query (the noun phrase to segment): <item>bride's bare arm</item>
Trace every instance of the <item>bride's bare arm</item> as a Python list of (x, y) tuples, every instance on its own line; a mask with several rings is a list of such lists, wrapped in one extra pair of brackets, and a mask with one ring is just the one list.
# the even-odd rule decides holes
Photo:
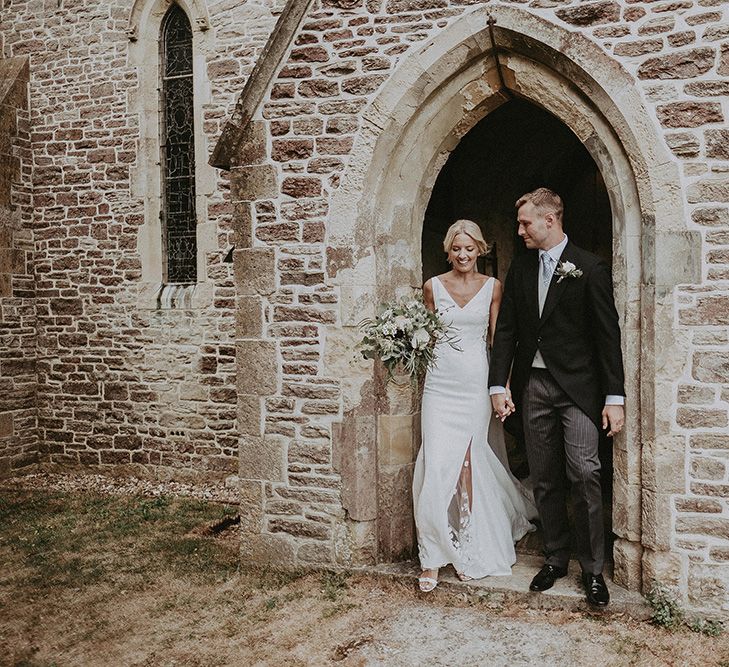
[(423, 294), (425, 306), (431, 311), (435, 312), (435, 307), (433, 294), (432, 281), (430, 278), (423, 286)]
[(489, 317), (489, 333), (488, 337), (489, 341), (489, 345), (493, 344), (494, 336), (498, 314), (500, 307), (502, 298), (503, 290), (502, 286), (499, 280), (495, 279), (492, 295)]

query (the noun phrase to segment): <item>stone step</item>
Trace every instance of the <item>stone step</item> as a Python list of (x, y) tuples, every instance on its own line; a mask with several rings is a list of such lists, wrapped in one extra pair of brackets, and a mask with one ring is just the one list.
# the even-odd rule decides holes
[[(593, 607), (586, 602), (585, 595), (580, 579), (580, 566), (574, 561), (570, 563), (568, 575), (556, 582), (552, 589), (540, 593), (528, 591), (530, 582), (543, 563), (541, 556), (519, 554), (510, 576), (491, 576), (462, 583), (456, 576), (452, 567), (443, 568), (439, 576), (439, 585), (487, 597), (487, 606), (498, 606), (509, 603), (526, 604), (529, 608), (542, 609), (559, 609), (611, 615), (626, 614), (639, 620), (645, 620), (651, 617), (651, 610), (645, 598), (637, 592), (629, 591), (614, 583), (611, 572), (603, 573), (612, 598), (607, 608)], [(371, 574), (413, 580), (413, 586), (417, 585), (416, 579), (420, 571), (417, 561), (381, 564), (356, 569)]]

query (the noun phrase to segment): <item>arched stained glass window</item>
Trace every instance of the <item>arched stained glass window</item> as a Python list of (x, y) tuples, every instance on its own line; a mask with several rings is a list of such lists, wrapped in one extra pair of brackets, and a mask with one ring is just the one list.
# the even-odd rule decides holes
[(161, 85), (162, 153), (163, 201), (162, 212), (163, 246), (166, 256), (165, 283), (194, 283), (197, 278), (197, 248), (195, 202), (195, 165), (193, 91), (193, 54), (191, 25), (184, 11), (178, 5), (172, 5), (162, 24)]

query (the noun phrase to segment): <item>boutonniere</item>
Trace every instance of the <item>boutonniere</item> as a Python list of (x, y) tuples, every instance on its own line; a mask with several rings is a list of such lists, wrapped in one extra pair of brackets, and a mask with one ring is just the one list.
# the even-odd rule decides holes
[(555, 272), (559, 277), (557, 281), (557, 284), (565, 278), (580, 278), (583, 274), (582, 270), (577, 268), (576, 265), (568, 261), (563, 262), (559, 261), (555, 270)]

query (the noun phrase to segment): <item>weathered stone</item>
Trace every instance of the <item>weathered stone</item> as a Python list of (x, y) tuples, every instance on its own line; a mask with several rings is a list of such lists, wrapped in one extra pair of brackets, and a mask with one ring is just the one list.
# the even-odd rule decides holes
[(666, 135), (666, 142), (675, 155), (688, 158), (695, 157), (699, 154), (700, 148), (700, 144), (698, 138), (693, 133), (676, 133)]
[(270, 294), (275, 290), (276, 283), (275, 254), (273, 248), (257, 248), (243, 248), (234, 252), (234, 266), (236, 285), (240, 296), (248, 296)]
[(682, 569), (681, 557), (677, 554), (662, 550), (656, 550), (649, 548), (644, 550), (642, 559), (643, 571), (643, 589), (644, 593), (648, 593), (655, 582), (667, 587), (678, 588), (680, 584)]
[(713, 427), (725, 427), (729, 424), (729, 420), (726, 409), (690, 408), (681, 407), (677, 409), (676, 416), (676, 421), (679, 426), (690, 429)]
[(332, 428), (333, 467), (340, 472), (341, 480), (342, 505), (356, 521), (368, 521), (377, 518), (376, 436), (375, 417), (366, 415), (360, 416), (348, 412), (340, 424), (334, 424)]
[(366, 95), (372, 93), (378, 89), (387, 77), (383, 75), (367, 75), (365, 76), (351, 77), (343, 80), (341, 85), (344, 92), (356, 95)]
[(285, 65), (280, 71), (278, 75), (279, 78), (308, 78), (312, 76), (312, 70), (310, 66), (302, 65)]
[(642, 64), (637, 72), (640, 79), (679, 79), (694, 78), (703, 74), (713, 67), (715, 59), (715, 51), (710, 48), (700, 48), (649, 59)]
[(705, 236), (706, 243), (709, 244), (721, 245), (725, 245), (729, 246), (729, 230), (724, 231), (708, 231)]
[(709, 552), (709, 556), (712, 560), (717, 562), (724, 563), (729, 562), (729, 547), (716, 546), (711, 548)]
[(9, 412), (0, 413), (0, 438), (8, 438), (13, 436), (14, 432), (13, 417), (13, 413)]
[(351, 150), (353, 143), (352, 137), (339, 137), (335, 138), (329, 137), (321, 137), (316, 139), (317, 151), (322, 155), (343, 155), (348, 154)]
[(726, 579), (724, 566), (717, 565), (690, 563), (689, 567), (687, 593), (689, 603), (701, 608), (711, 607), (719, 610), (726, 602), (729, 591), (729, 585)]
[(577, 26), (582, 27), (614, 22), (618, 21), (620, 17), (620, 7), (617, 2), (607, 1), (609, 2), (593, 2), (565, 9), (557, 10), (556, 15), (565, 22)]
[(729, 434), (720, 434), (709, 433), (705, 434), (692, 434), (690, 437), (690, 445), (692, 449), (729, 449)]
[(287, 82), (285, 83), (276, 83), (272, 86), (270, 94), (271, 99), (292, 99), (296, 93), (296, 88), (294, 82)]
[[(308, 542), (301, 545), (297, 551), (297, 559), (302, 562), (307, 563), (325, 564), (333, 561), (332, 548), (328, 543), (316, 542)], [(336, 0), (341, 2), (343, 0)]]
[(260, 121), (253, 121), (247, 125), (241, 138), (240, 145), (237, 156), (239, 166), (245, 166), (261, 164), (266, 159), (266, 126)]
[(322, 187), (320, 179), (313, 177), (288, 177), (283, 180), (281, 192), (292, 197), (315, 197), (321, 195)]
[(687, 498), (676, 498), (675, 505), (678, 512), (691, 513), (722, 513), (723, 509), (722, 503), (717, 500), (702, 498)]
[(680, 385), (678, 389), (678, 399), (679, 403), (698, 404), (713, 404), (715, 397), (715, 391), (709, 387), (694, 385)]
[(327, 62), (329, 59), (329, 54), (325, 47), (319, 46), (306, 46), (308, 47), (297, 48), (292, 50), (290, 57), (291, 60), (297, 62)]
[(717, 68), (717, 73), (721, 76), (729, 76), (729, 44), (724, 44), (721, 48), (719, 64)]
[(238, 167), (233, 168), (231, 182), (231, 195), (235, 201), (250, 201), (274, 197), (277, 190), (277, 175), (274, 168), (270, 165), (260, 165), (256, 166)]
[(261, 395), (265, 396), (276, 392), (277, 381), (276, 346), (274, 342), (257, 340), (242, 340), (237, 343), (237, 364), (238, 368), (237, 381), (237, 387), (239, 394)]
[(296, 307), (276, 306), (274, 310), (274, 321), (279, 322), (316, 322), (326, 324), (333, 324), (336, 320), (336, 314), (334, 311), (321, 309), (314, 307)]
[(240, 439), (239, 458), (239, 475), (242, 480), (286, 481), (286, 461), (285, 448), (281, 439), (266, 437), (258, 437), (242, 435)]
[(725, 208), (701, 208), (693, 211), (692, 214), (692, 220), (696, 223), (703, 226), (718, 227), (729, 226), (729, 209)]
[(729, 37), (729, 26), (725, 23), (721, 23), (713, 26), (708, 26), (705, 30), (702, 37), (703, 41), (717, 41)]
[(729, 130), (725, 129), (718, 129), (716, 130), (708, 130), (705, 132), (707, 151), (707, 157), (725, 160), (729, 160)]
[(295, 441), (289, 444), (288, 453), (288, 459), (290, 463), (292, 462), (314, 464), (327, 464), (331, 462), (331, 445), (327, 444), (320, 444), (303, 441)]
[(339, 90), (338, 84), (334, 81), (317, 79), (318, 80), (311, 80), (303, 81), (299, 84), (298, 89), (299, 94), (303, 97), (315, 97), (319, 98), (332, 97), (338, 94)]
[(675, 33), (668, 36), (668, 41), (670, 45), (676, 48), (690, 44), (696, 41), (696, 33), (693, 31), (684, 31)]
[(707, 179), (699, 181), (690, 185), (687, 191), (687, 199), (689, 203), (722, 202), (729, 202), (729, 179), (725, 178), (719, 179)]
[(690, 474), (693, 479), (712, 480), (723, 480), (726, 471), (726, 467), (723, 461), (719, 459), (706, 457), (698, 457), (694, 456), (691, 460)]
[(672, 104), (658, 105), (657, 110), (658, 116), (661, 123), (664, 127), (683, 128), (697, 127), (705, 124), (712, 123), (723, 122), (723, 116), (721, 107), (718, 103), (706, 102), (677, 102)]
[(614, 50), (615, 55), (632, 57), (635, 56), (644, 55), (648, 53), (660, 51), (664, 48), (662, 40), (658, 39), (651, 39), (649, 40), (642, 40), (631, 42), (621, 42), (615, 45)]
[(685, 84), (684, 90), (687, 95), (691, 95), (699, 97), (719, 97), (729, 95), (729, 81), (698, 81)]
[(642, 35), (651, 34), (656, 34), (670, 32), (675, 27), (675, 19), (671, 17), (659, 17), (657, 18), (648, 20), (639, 27), (638, 34)]
[(328, 526), (312, 521), (301, 519), (270, 518), (267, 523), (268, 530), (273, 533), (286, 533), (292, 536), (297, 537), (310, 538), (324, 540), (328, 539), (331, 535), (331, 530)]
[[(709, 382), (729, 383), (729, 352), (717, 351), (709, 352), (695, 352), (693, 356), (692, 371), (692, 377), (698, 381)], [(721, 310), (722, 305), (729, 305), (729, 299), (725, 298), (717, 297), (719, 303), (713, 307)], [(729, 321), (729, 312), (724, 310), (724, 317)]]

